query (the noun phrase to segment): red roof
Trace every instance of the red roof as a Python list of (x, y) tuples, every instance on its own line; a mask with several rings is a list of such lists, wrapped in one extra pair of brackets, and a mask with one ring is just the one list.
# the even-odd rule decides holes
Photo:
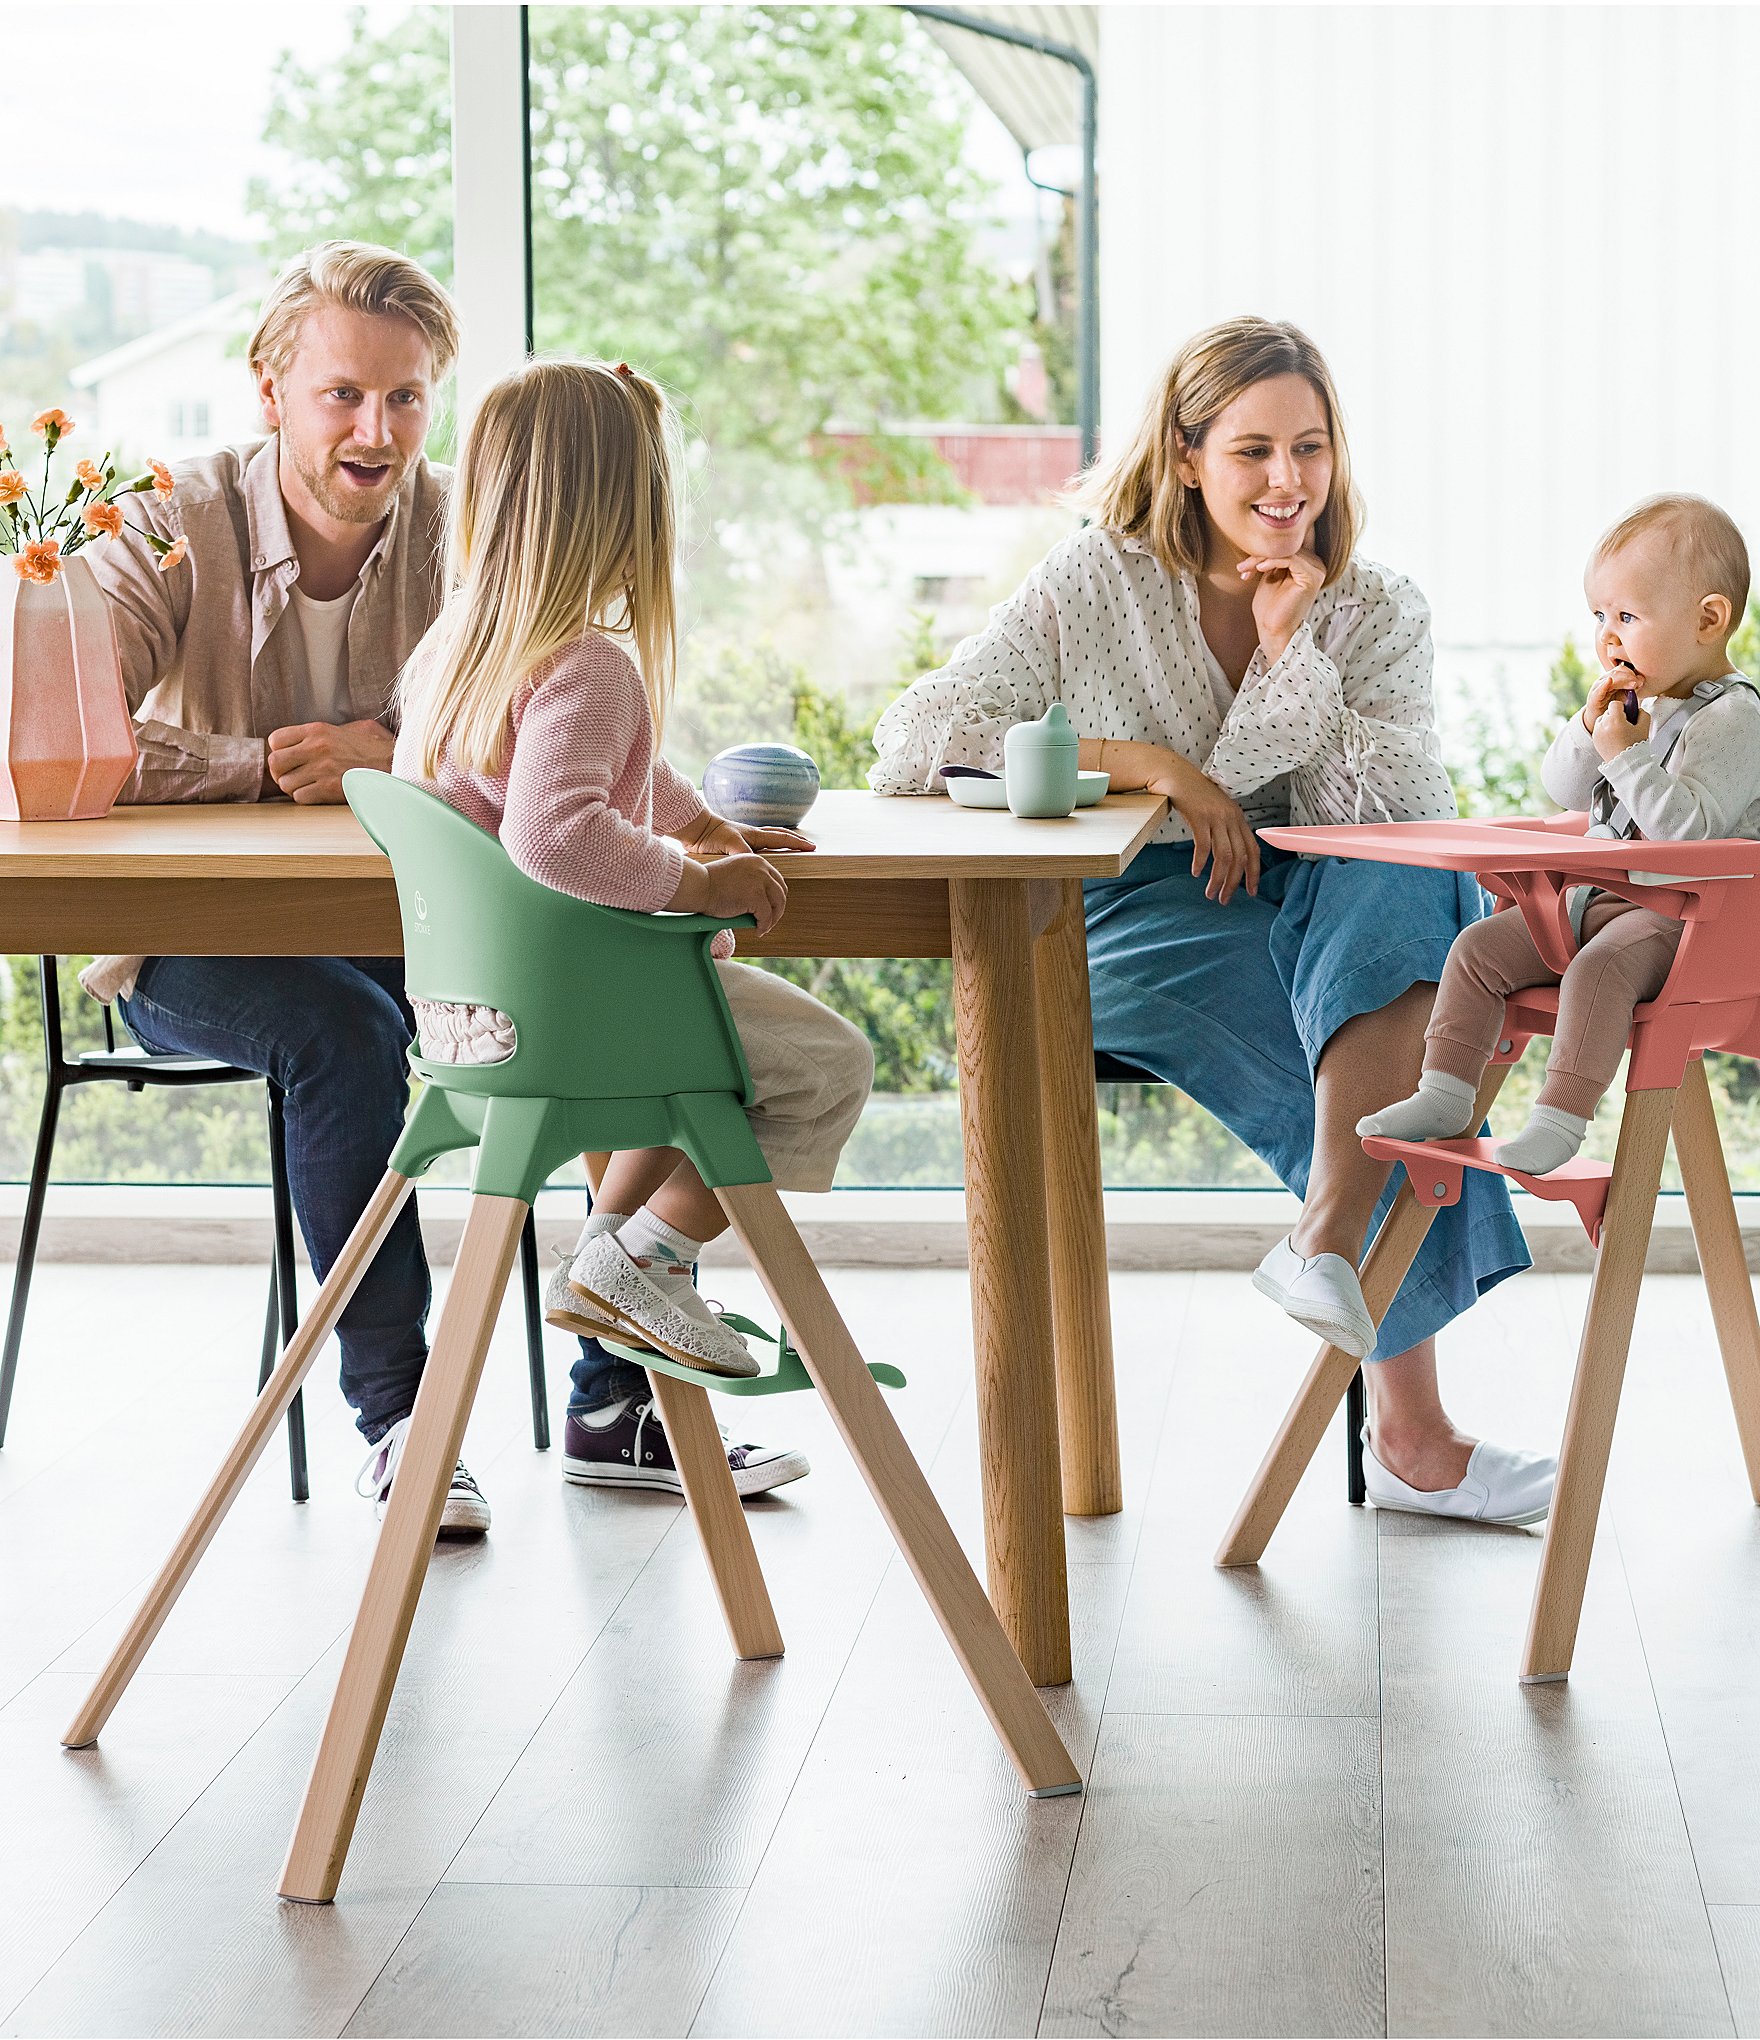
[[(1074, 480), (1079, 468), (1079, 430), (1068, 426), (951, 425), (907, 428), (903, 436), (928, 440), (964, 491), (986, 505), (1037, 505), (1051, 501)], [(863, 453), (874, 435), (834, 430), (823, 436), (822, 445), (848, 450), (844, 469), (852, 475), (858, 502), (871, 503), (890, 499), (862, 482)]]

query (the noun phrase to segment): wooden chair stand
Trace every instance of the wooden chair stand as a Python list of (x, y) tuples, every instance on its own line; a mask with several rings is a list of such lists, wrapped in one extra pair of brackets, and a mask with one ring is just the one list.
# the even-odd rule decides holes
[[(338, 1684), (279, 1885), (285, 1898), (327, 1903), (336, 1892), (507, 1280), (536, 1189), (572, 1155), (670, 1145), (689, 1155), (720, 1201), (1010, 1759), (1035, 1797), (1080, 1791), (1081, 1779), (766, 1173), (743, 1112), (750, 1078), (707, 951), (722, 923), (703, 917), (623, 914), (551, 892), (515, 871), (499, 844), (429, 795), (380, 773), (354, 772), (344, 782), (352, 804), (396, 868), (413, 994), (495, 1004), (514, 1018), (519, 1046), (505, 1063), (455, 1066), (411, 1058), (426, 1083), (381, 1183), (167, 1562), (63, 1740), (71, 1748), (94, 1742), (418, 1178), (445, 1152), (475, 1149), (473, 1187), (464, 1235)], [(775, 1657), (783, 1645), (704, 1388), (655, 1368), (655, 1390), (738, 1656)]]
[[(1402, 1163), (1407, 1175), (1365, 1259), (1360, 1275), (1371, 1316), (1379, 1323), (1419, 1250), (1436, 1210), (1457, 1200), (1466, 1168), (1507, 1174), (1536, 1196), (1573, 1202), (1597, 1253), (1520, 1677), (1527, 1683), (1568, 1678), (1661, 1174), (1671, 1129), (1752, 1493), (1760, 1504), (1760, 1327), (1702, 1057), (1708, 1048), (1760, 1056), (1760, 845), (1742, 840), (1662, 843), (1586, 837), (1587, 816), (1566, 815), (1539, 822), (1443, 822), (1266, 831), (1283, 848), (1477, 872), (1481, 882), (1526, 919), (1550, 965), (1561, 970), (1572, 952), (1567, 916), (1569, 893), (1587, 882), (1687, 923), (1668, 982), (1634, 1017), (1625, 1104), (1613, 1165), (1579, 1160), (1543, 1179), (1499, 1169), (1482, 1140), (1416, 1143), (1370, 1138), (1366, 1151)], [(1220, 1566), (1252, 1565), (1260, 1559), (1356, 1366), (1350, 1356), (1324, 1346), (1311, 1367), (1216, 1555)], [(1558, 993), (1537, 988), (1509, 1000), (1503, 1037), (1478, 1095), (1474, 1121), (1485, 1114), (1530, 1039), (1556, 1028)], [(1670, 873), (1666, 887), (1634, 880), (1635, 870)]]

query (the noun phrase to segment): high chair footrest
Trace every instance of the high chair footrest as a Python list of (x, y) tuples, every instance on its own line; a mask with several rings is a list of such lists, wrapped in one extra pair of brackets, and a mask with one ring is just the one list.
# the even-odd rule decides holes
[[(599, 1343), (615, 1356), (653, 1372), (662, 1372), (691, 1384), (734, 1396), (755, 1396), (813, 1390), (814, 1384), (797, 1352), (781, 1333), (773, 1333), (758, 1324), (735, 1313), (720, 1312), (721, 1320), (737, 1333), (779, 1347), (778, 1366), (754, 1377), (719, 1376), (690, 1368), (648, 1348), (640, 1348), (601, 1338)], [(906, 1386), (906, 1377), (895, 1367), (885, 1363), (868, 1363), (868, 1371), (880, 1385), (897, 1389)]]
[(1575, 1158), (1543, 1178), (1501, 1166), (1492, 1157), (1496, 1141), (1488, 1138), (1412, 1141), (1369, 1135), (1361, 1142), (1367, 1155), (1404, 1164), (1418, 1203), (1437, 1208), (1454, 1204), (1461, 1195), (1464, 1172), (1469, 1169), (1504, 1175), (1543, 1201), (1564, 1201), (1574, 1205), (1592, 1245), (1598, 1246), (1612, 1172), (1608, 1163)]

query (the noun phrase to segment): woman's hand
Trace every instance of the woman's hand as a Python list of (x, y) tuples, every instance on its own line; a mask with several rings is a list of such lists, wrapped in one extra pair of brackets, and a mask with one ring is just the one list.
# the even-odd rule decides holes
[(1252, 607), (1260, 644), (1268, 663), (1276, 663), (1308, 615), (1325, 581), (1325, 566), (1315, 553), (1304, 551), (1290, 558), (1257, 557), (1241, 560), (1238, 570), (1243, 581), (1254, 582)]
[(1147, 782), (1149, 790), (1165, 795), (1193, 832), (1192, 875), (1197, 876), (1208, 859), (1211, 868), (1205, 896), (1225, 906), (1241, 884), (1250, 896), (1256, 894), (1260, 865), (1259, 841), (1238, 802), (1177, 752), (1165, 752), (1168, 763)]
[(700, 816), (679, 835), (678, 839), (691, 857), (704, 862), (751, 852), (802, 852), (815, 850), (817, 844), (797, 830), (777, 827), (741, 827), (705, 808)]

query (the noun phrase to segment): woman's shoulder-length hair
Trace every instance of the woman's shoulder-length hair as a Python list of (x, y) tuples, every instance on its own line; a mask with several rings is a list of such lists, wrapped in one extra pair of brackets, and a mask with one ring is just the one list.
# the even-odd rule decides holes
[(1202, 571), (1209, 530), (1201, 493), (1180, 480), (1178, 462), (1199, 447), (1215, 418), (1251, 386), (1274, 377), (1296, 373), (1311, 385), (1324, 405), (1335, 465), (1327, 504), (1315, 526), (1314, 542), (1330, 586), (1343, 574), (1355, 550), (1364, 510), (1354, 484), (1340, 405), (1329, 369), (1314, 342), (1294, 324), (1244, 316), (1208, 328), (1187, 341), (1166, 369), (1130, 443), (1114, 460), (1086, 474), (1068, 499), (1098, 524), (1146, 543), (1171, 573)]

